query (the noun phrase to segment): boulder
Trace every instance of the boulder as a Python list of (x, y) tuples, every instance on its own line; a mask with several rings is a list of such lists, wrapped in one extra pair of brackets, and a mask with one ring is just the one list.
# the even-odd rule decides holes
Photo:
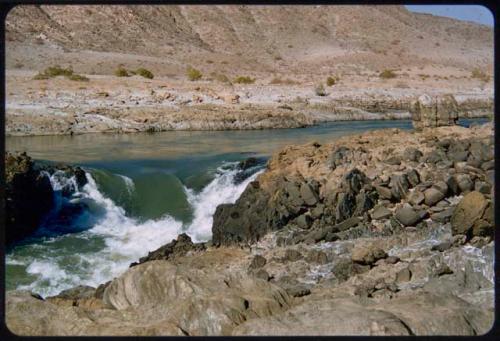
[(403, 159), (409, 161), (418, 162), (423, 155), (423, 153), (419, 150), (413, 147), (410, 147), (406, 148), (403, 154)]
[(251, 270), (262, 268), (267, 263), (266, 258), (260, 255), (256, 255), (252, 260), (250, 265), (249, 268)]
[(431, 127), (448, 126), (457, 124), (458, 118), (458, 105), (454, 97), (450, 94), (432, 97), (426, 94), (424, 94), (418, 98), (415, 102), (412, 103), (410, 111), (411, 112), (413, 125), (416, 130), (421, 130), (425, 128)]
[(382, 205), (375, 207), (371, 214), (371, 218), (375, 220), (379, 220), (389, 218), (392, 214), (392, 212)]
[(304, 201), (308, 206), (313, 206), (317, 204), (319, 200), (318, 194), (308, 183), (304, 182), (303, 182), (300, 187), (300, 195)]
[(49, 178), (37, 168), (34, 161), (25, 153), (16, 155), (7, 153), (5, 157), (5, 228), (6, 244), (8, 245), (31, 235), (38, 227), (44, 217), (51, 211), (54, 206), (53, 191)]
[(410, 184), (406, 175), (407, 174), (403, 174), (401, 175), (395, 175), (391, 176), (391, 190), (392, 196), (395, 200), (399, 201), (405, 198), (407, 194), (410, 187)]
[(362, 246), (356, 245), (353, 250), (351, 258), (354, 263), (365, 265), (370, 265), (374, 264), (377, 260), (382, 259), (387, 257), (385, 251), (377, 247), (371, 246)]
[(473, 191), (464, 196), (459, 203), (455, 209), (453, 214), (451, 218), (452, 232), (454, 235), (459, 234), (468, 234), (471, 229), (477, 221), (481, 218), (487, 207), (488, 203), (486, 199), (482, 193), (475, 191)]
[(424, 191), (425, 203), (428, 206), (432, 206), (434, 205), (445, 197), (445, 194), (439, 190), (434, 187), (432, 187)]
[(423, 214), (416, 212), (412, 207), (408, 205), (404, 205), (404, 206), (396, 210), (396, 218), (399, 222), (405, 226), (414, 226), (424, 218)]

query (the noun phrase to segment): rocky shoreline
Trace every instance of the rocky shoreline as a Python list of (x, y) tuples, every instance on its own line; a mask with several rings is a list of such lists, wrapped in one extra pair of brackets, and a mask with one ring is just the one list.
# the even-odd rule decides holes
[[(411, 105), (423, 92), (435, 97), (453, 92), (457, 103), (457, 114), (462, 118), (490, 117), (493, 110), (493, 95), (491, 89), (467, 88), (458, 90), (448, 88), (396, 88), (380, 88), (381, 84), (373, 84), (374, 88), (352, 89), (351, 85), (337, 84), (323, 96), (314, 94), (314, 84), (283, 85), (241, 84), (225, 85), (207, 81), (189, 83), (162, 79), (145, 80), (135, 77), (126, 80), (109, 76), (90, 76), (90, 81), (82, 85), (59, 77), (51, 80), (34, 81), (25, 74), (7, 77), (16, 91), (10, 94), (6, 106), (6, 136), (67, 135), (104, 132), (109, 133), (153, 132), (177, 130), (241, 130), (299, 128), (329, 121), (411, 119)], [(37, 90), (32, 89), (32, 82), (36, 82)]]
[(494, 322), (493, 243), (494, 221), (493, 190), (494, 163), (493, 154), (493, 125), (489, 124), (467, 128), (455, 126), (423, 129), (420, 133), (390, 129), (343, 137), (330, 144), (313, 143), (302, 146), (290, 146), (275, 154), (268, 162), (266, 171), (250, 184), (234, 204), (219, 205), (214, 216), (213, 239), (205, 243), (195, 243), (185, 234), (139, 260), (120, 276), (95, 288), (83, 286), (65, 291), (54, 297), (43, 298), (25, 291), (7, 291), (6, 323), (11, 331), (20, 335), (479, 335), (488, 332)]

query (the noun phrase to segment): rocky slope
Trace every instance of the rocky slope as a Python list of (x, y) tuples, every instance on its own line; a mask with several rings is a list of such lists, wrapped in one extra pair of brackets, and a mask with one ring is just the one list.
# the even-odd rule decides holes
[[(424, 93), (435, 94), (451, 93), (456, 96), (463, 116), (491, 114), (493, 98), (493, 28), (456, 20), (409, 12), (401, 6), (47, 6), (17, 6), (6, 17), (7, 110), (6, 134), (13, 135), (74, 134), (93, 132), (134, 132), (139, 131), (292, 128), (330, 120), (407, 118), (410, 102)], [(87, 77), (89, 81), (77, 81), (65, 78), (33, 79), (37, 73), (57, 64)], [(140, 76), (116, 77), (115, 72), (121, 64), (128, 70), (147, 68), (153, 72), (154, 79), (145, 79)], [(200, 69), (202, 79), (189, 81), (185, 71), (188, 65)], [(315, 90), (330, 75), (336, 83), (319, 92)], [(255, 80), (253, 84), (238, 84), (235, 79), (240, 76), (248, 76)], [(393, 70), (394, 78), (380, 78), (383, 70)]]
[(393, 129), (346, 137), (325, 145), (290, 146), (273, 156), (266, 171), (250, 184), (235, 204), (219, 206), (214, 218), (213, 241), (194, 245), (186, 234), (142, 258), (122, 275), (96, 288), (78, 287), (44, 299), (28, 292), (14, 291), (6, 293), (6, 324), (13, 333), (24, 335), (442, 335), (477, 335), (487, 333), (494, 321), (493, 256), (493, 157), (492, 124), (471, 128), (443, 127), (415, 132), (403, 132)]

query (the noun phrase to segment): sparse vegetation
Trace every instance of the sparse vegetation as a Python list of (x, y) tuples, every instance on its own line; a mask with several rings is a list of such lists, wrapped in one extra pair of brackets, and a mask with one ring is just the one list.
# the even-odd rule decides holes
[(323, 84), (321, 83), (319, 84), (315, 87), (315, 94), (318, 96), (327, 96), (326, 91)]
[(193, 81), (198, 80), (202, 78), (202, 73), (198, 70), (190, 66), (187, 69), (187, 76), (190, 81)]
[(255, 79), (252, 78), (248, 76), (239, 76), (235, 78), (233, 82), (235, 83), (242, 84), (251, 84), (255, 82)]
[(332, 86), (336, 83), (336, 79), (334, 77), (330, 76), (329, 76), (326, 81), (327, 86)]
[(471, 77), (477, 79), (479, 79), (485, 82), (487, 82), (490, 80), (490, 76), (488, 75), (478, 68), (474, 68), (471, 72)]
[(138, 68), (135, 73), (145, 78), (149, 79), (153, 79), (154, 77), (153, 73), (150, 71), (144, 68)]
[(383, 79), (387, 79), (396, 78), (397, 76), (397, 75), (394, 71), (386, 69), (387, 70), (383, 70), (379, 75), (379, 77)]
[(129, 77), (130, 75), (126, 69), (121, 66), (115, 70), (115, 76), (120, 77)]
[(81, 81), (88, 82), (89, 80), (89, 78), (78, 74), (72, 74), (67, 78), (73, 81)]

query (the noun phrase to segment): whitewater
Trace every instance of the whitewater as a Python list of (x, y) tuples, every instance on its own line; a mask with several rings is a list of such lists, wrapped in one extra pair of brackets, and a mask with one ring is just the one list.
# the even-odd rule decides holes
[[(65, 177), (63, 172), (56, 172), (51, 175), (47, 173), (55, 193), (55, 208), (48, 218), (58, 214), (65, 199), (72, 203), (84, 203), (88, 209), (71, 222), (71, 229), (77, 231), (80, 226), (93, 226), (71, 234), (81, 250), (82, 243), (88, 243), (90, 252), (75, 252), (70, 256), (58, 254), (57, 248), (49, 248), (50, 244), (56, 244), (69, 235), (56, 235), (43, 238), (42, 244), (29, 245), (34, 250), (45, 248), (43, 253), (27, 257), (7, 255), (6, 260), (7, 265), (26, 265), (26, 271), (32, 278), (30, 284), (19, 284), (16, 289), (21, 290), (30, 290), (44, 297), (55, 295), (61, 291), (80, 285), (87, 285), (95, 287), (118, 276), (126, 270), (132, 262), (176, 238), (179, 234), (185, 232), (196, 242), (203, 242), (211, 239), (211, 231), (213, 216), (218, 205), (225, 203), (234, 203), (244, 190), (248, 183), (254, 180), (263, 170), (255, 169), (251, 175), (241, 182), (234, 181), (239, 171), (235, 162), (225, 164), (218, 168), (212, 181), (198, 192), (184, 186), (184, 191), (193, 210), (193, 219), (188, 223), (181, 222), (167, 214), (158, 219), (150, 219), (142, 222), (135, 218), (127, 216), (126, 211), (102, 192), (90, 172), (86, 172), (87, 184), (79, 191), (74, 177)], [(134, 191), (133, 180), (121, 174), (114, 174), (123, 179), (128, 192)], [(71, 197), (67, 199), (60, 194), (64, 191), (71, 191)], [(47, 234), (47, 229), (42, 225), (38, 232)], [(92, 247), (96, 243), (99, 247)]]

